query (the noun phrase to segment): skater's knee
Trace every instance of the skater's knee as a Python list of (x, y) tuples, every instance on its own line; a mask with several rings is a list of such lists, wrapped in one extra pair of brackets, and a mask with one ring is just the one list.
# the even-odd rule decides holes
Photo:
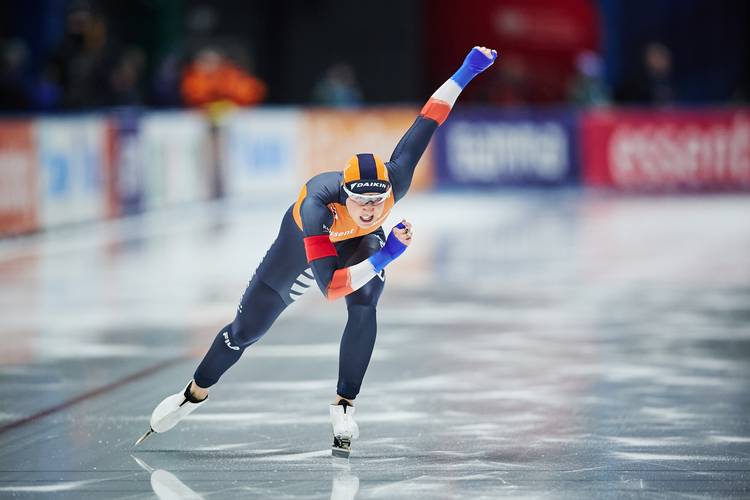
[(347, 307), (355, 305), (376, 307), (384, 288), (384, 275), (381, 276), (376, 276), (370, 280), (367, 284), (354, 292), (346, 296)]
[(370, 326), (376, 326), (376, 316), (377, 310), (374, 305), (366, 305), (354, 304), (348, 306), (347, 310), (348, 314), (348, 323), (358, 325), (358, 330)]
[(239, 314), (237, 319), (233, 322), (228, 332), (225, 333), (231, 342), (241, 347), (246, 347), (258, 341), (270, 328), (273, 321), (269, 321), (262, 317), (252, 317), (255, 315), (249, 315), (240, 319)]

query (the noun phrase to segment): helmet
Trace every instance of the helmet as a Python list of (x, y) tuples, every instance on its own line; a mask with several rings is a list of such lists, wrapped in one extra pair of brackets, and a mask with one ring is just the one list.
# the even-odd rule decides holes
[(388, 172), (382, 160), (374, 154), (368, 153), (362, 153), (351, 157), (344, 168), (342, 182), (345, 193), (356, 202), (362, 204), (373, 204), (377, 205), (382, 203), (391, 195), (391, 186), (388, 176)]

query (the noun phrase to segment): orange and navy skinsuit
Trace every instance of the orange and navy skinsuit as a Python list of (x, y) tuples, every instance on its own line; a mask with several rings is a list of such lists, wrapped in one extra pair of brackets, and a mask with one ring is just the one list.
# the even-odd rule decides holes
[[(291, 209), (296, 226), (303, 232), (307, 259), (318, 286), (327, 298), (331, 300), (350, 294), (375, 275), (376, 270), (340, 266), (336, 244), (349, 240), (357, 239), (376, 232), (382, 233), (381, 225), (388, 217), (393, 207), (407, 192), (416, 166), (438, 124), (434, 120), (419, 116), (397, 147), (390, 160), (385, 164), (372, 154), (359, 154), (351, 159), (344, 172), (329, 172), (316, 175), (303, 186), (298, 199)], [(346, 194), (343, 189), (344, 175), (364, 181), (373, 180), (389, 180), (392, 188), (391, 196), (385, 200), (382, 214), (369, 228), (360, 228), (352, 218), (346, 207)]]
[(380, 223), (386, 219), (394, 204), (404, 197), (410, 186), (416, 166), (436, 129), (446, 118), (461, 90), (471, 77), (490, 65), (494, 58), (478, 71), (468, 63), (472, 57), (474, 66), (481, 67), (486, 61), (486, 56), (476, 57), (474, 48), (459, 71), (434, 93), (412, 125), (398, 143), (388, 162), (380, 163), (370, 154), (360, 154), (353, 160), (361, 178), (387, 178), (392, 185), (392, 195), (387, 200), (382, 216), (370, 228), (362, 229), (351, 219), (346, 208), (346, 194), (342, 187), (342, 171), (324, 173), (314, 176), (303, 186), (298, 199), (287, 211), (282, 221), (279, 233), (246, 288), (234, 321), (221, 330), (193, 376), (200, 387), (210, 387), (241, 355), (245, 348), (261, 338), (285, 308), (292, 303), (315, 283), (328, 299), (344, 297), (347, 305), (348, 319), (340, 344), (338, 394), (349, 399), (357, 396), (373, 349), (376, 333), (376, 307), (385, 282), (383, 268), (388, 259), (376, 258), (389, 248)]

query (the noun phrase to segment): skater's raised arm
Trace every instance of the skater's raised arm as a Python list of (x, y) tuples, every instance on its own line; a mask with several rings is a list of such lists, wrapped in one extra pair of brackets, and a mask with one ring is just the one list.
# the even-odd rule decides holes
[(405, 195), (410, 186), (416, 166), (427, 146), (434, 132), (446, 119), (461, 92), (471, 79), (492, 65), (497, 56), (497, 52), (483, 47), (474, 47), (469, 53), (458, 71), (435, 92), (424, 106), (416, 120), (398, 143), (386, 165), (393, 188), (394, 199), (398, 201)]

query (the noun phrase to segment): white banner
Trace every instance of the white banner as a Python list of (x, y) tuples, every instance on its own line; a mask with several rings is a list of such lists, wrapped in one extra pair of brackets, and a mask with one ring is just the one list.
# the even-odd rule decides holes
[(40, 170), (39, 183), (39, 222), (41, 227), (91, 220), (103, 219), (107, 214), (107, 193), (105, 183), (105, 178), (108, 161), (106, 150), (107, 122), (105, 118), (82, 116), (80, 117), (48, 118), (39, 119), (36, 123), (37, 143)]
[(145, 181), (145, 209), (152, 209), (182, 203), (208, 199), (211, 189), (211, 179), (209, 159), (209, 133), (208, 122), (198, 112), (166, 112), (146, 114), (140, 123), (140, 151)]
[(296, 197), (304, 179), (300, 174), (305, 170), (300, 167), (301, 161), (303, 114), (297, 110), (290, 109), (268, 110), (257, 109), (240, 111), (230, 116), (222, 126), (223, 136), (222, 154), (225, 192), (229, 195), (264, 194), (279, 195), (289, 195), (290, 201)]

